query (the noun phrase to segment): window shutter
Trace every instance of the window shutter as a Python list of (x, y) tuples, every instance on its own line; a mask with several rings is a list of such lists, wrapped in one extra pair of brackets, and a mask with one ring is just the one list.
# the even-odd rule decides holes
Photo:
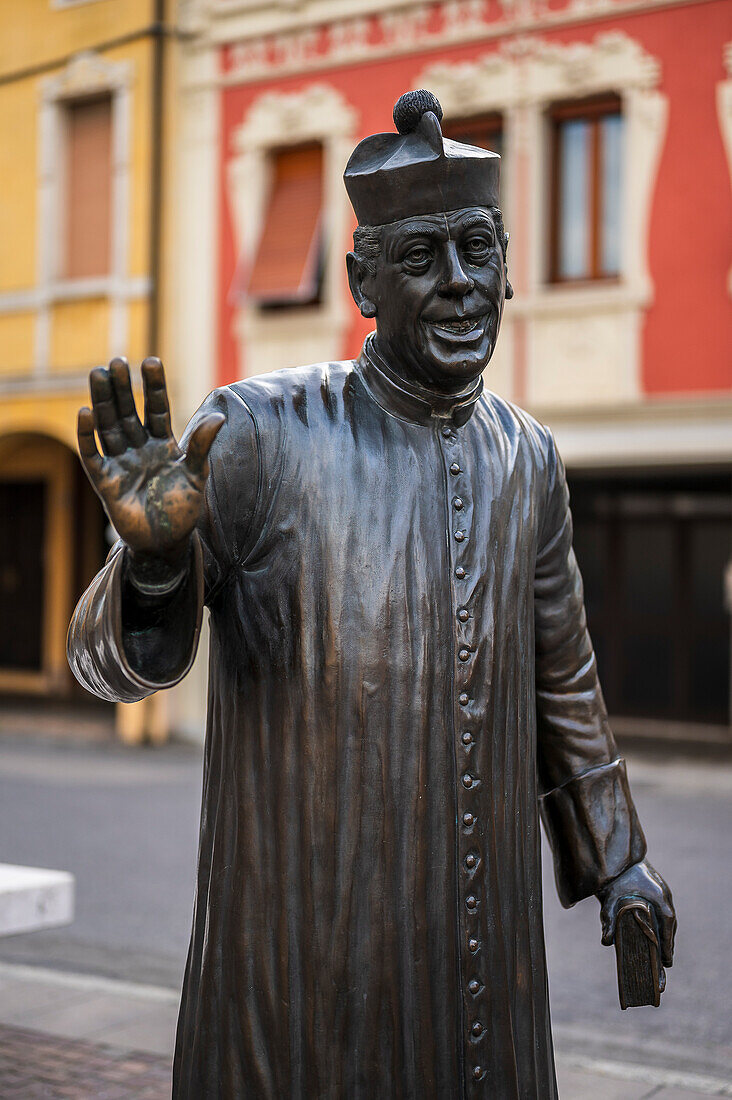
[(111, 169), (111, 96), (71, 103), (66, 109), (68, 139), (67, 144), (66, 245), (64, 273), (66, 277), (77, 278), (109, 274), (110, 256)]
[(322, 145), (310, 145), (275, 153), (272, 157), (272, 182), (266, 214), (248, 286), (248, 297), (262, 304), (292, 304), (314, 302), (318, 299), (321, 258), (321, 225), (323, 156)]

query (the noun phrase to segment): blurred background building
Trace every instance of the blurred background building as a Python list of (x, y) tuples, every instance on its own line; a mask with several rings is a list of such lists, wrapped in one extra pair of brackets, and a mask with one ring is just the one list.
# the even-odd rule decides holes
[(165, 3), (142, 0), (87, 3), (76, 0), (3, 0), (0, 9), (0, 388), (0, 691), (2, 696), (84, 700), (68, 670), (65, 653), (65, 628), (76, 600), (105, 557), (110, 542), (104, 514), (75, 457), (75, 419), (78, 406), (88, 402), (88, 370), (120, 353), (137, 362), (152, 348), (164, 348), (164, 278), (165, 188), (172, 128), (166, 117), (172, 114)]
[[(13, 522), (0, 543), (0, 589), (18, 633), (0, 643), (0, 689), (70, 692), (62, 641), (71, 606), (103, 550), (103, 522), (71, 456), (73, 424), (89, 367), (123, 351), (135, 362), (151, 351), (167, 358), (179, 427), (210, 388), (246, 375), (301, 363), (356, 356), (368, 327), (349, 300), (344, 261), (354, 223), (340, 176), (351, 150), (365, 134), (389, 128), (393, 103), (406, 88), (429, 87), (442, 100), (447, 134), (500, 151), (511, 279), (515, 288), (486, 384), (552, 425), (567, 465), (590, 624), (611, 714), (618, 730), (716, 740), (730, 739), (730, 622), (723, 583), (732, 550), (732, 204), (732, 20), (727, 0), (185, 0), (6, 0), (0, 8), (0, 155), (4, 156), (0, 243), (0, 493)], [(176, 731), (200, 738), (204, 722), (204, 658), (171, 698), (168, 720)], [(32, 617), (13, 593), (37, 577)]]

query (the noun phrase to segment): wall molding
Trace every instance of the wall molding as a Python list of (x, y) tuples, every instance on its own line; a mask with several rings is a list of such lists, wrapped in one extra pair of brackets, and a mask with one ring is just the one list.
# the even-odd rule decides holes
[[(726, 75), (726, 79), (717, 84), (716, 93), (717, 116), (732, 185), (732, 41), (725, 44), (723, 51), (723, 58)], [(728, 293), (732, 296), (732, 267), (730, 267), (727, 280)]]
[(132, 61), (112, 61), (103, 56), (92, 51), (81, 51), (74, 55), (60, 72), (43, 80), (41, 86), (42, 101), (54, 103), (63, 99), (73, 99), (110, 91), (121, 91), (129, 87), (132, 77)]
[(68, 8), (81, 6), (86, 4), (99, 2), (99, 0), (51, 0), (51, 8), (54, 10), (62, 10)]
[(555, 433), (559, 449), (568, 468), (602, 469), (646, 466), (677, 468), (684, 465), (732, 464), (732, 403), (726, 393), (713, 402), (707, 394), (702, 397), (692, 394), (678, 396), (674, 401), (647, 400), (640, 404), (615, 408), (587, 410), (575, 416), (537, 407), (531, 410), (546, 421)]
[(125, 279), (118, 279), (113, 276), (94, 277), (54, 281), (43, 286), (0, 292), (0, 315), (19, 312), (30, 312), (58, 301), (73, 301), (102, 297), (119, 298), (125, 301), (132, 301), (146, 298), (151, 290), (151, 280), (145, 276), (130, 277)]
[(497, 6), (487, 0), (304, 0), (247, 3), (243, 0), (187, 0), (181, 20), (186, 32), (196, 36), (196, 49), (225, 47), (224, 70), (213, 78), (223, 85), (240, 84), (304, 72), (313, 73), (337, 66), (406, 55), (427, 50), (443, 51), (447, 46), (493, 40), (645, 12), (709, 2), (714, 0), (571, 0), (561, 9), (552, 8), (543, 0), (501, 0)]

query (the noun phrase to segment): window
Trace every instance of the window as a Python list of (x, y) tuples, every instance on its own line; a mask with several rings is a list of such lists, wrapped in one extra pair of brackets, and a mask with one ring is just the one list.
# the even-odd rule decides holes
[(502, 148), (503, 126), (501, 113), (494, 112), (489, 114), (446, 123), (444, 130), (445, 136), (453, 140), (495, 152), (502, 156)]
[(270, 155), (271, 186), (260, 238), (248, 284), (248, 297), (263, 307), (317, 304), (320, 300), (323, 262), (321, 215), (323, 192), (323, 149), (321, 144), (314, 143), (276, 152)]
[(620, 230), (623, 121), (618, 97), (612, 96), (556, 105), (550, 111), (552, 131), (552, 209), (550, 253), (550, 281), (555, 282), (611, 278), (620, 274)]
[(65, 108), (67, 141), (67, 167), (65, 196), (66, 226), (63, 275), (69, 279), (107, 275), (110, 269), (111, 207), (111, 96), (104, 95), (69, 103)]

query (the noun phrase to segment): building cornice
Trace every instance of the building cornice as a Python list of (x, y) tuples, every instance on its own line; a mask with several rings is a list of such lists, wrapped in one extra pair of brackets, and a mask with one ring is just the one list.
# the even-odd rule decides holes
[(554, 432), (564, 461), (570, 469), (705, 466), (732, 467), (732, 392), (724, 391), (714, 394), (679, 394), (672, 397), (646, 398), (641, 402), (568, 411), (555, 409), (543, 411), (540, 407), (531, 408), (532, 413), (549, 424)]
[(482, 0), (356, 0), (282, 0), (265, 4), (257, 0), (210, 0), (202, 6), (193, 6), (183, 24), (196, 38), (193, 49), (224, 47), (223, 66), (214, 81), (223, 87), (299, 74), (308, 74), (348, 65), (430, 51), (442, 51), (451, 46), (489, 42), (511, 36), (524, 35), (674, 7), (718, 2), (714, 0), (571, 0), (560, 10), (550, 8), (544, 0), (501, 0), (497, 19), (494, 5)]

